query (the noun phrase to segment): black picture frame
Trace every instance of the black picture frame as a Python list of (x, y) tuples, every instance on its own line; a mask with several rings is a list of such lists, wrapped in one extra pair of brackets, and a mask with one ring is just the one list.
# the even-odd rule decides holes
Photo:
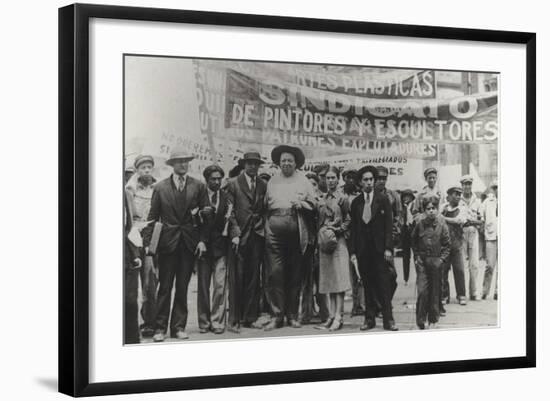
[[(86, 396), (243, 386), (411, 375), (535, 367), (536, 363), (536, 198), (536, 170), (536, 37), (535, 33), (437, 27), (273, 16), (98, 5), (74, 4), (59, 9), (59, 391), (72, 396)], [(89, 382), (89, 248), (89, 147), (89, 70), (89, 23), (91, 18), (150, 21), (212, 25), (361, 34), (523, 44), (526, 48), (526, 139), (527, 163), (525, 172), (527, 185), (526, 202), (526, 264), (530, 267), (526, 272), (526, 334), (525, 355), (520, 357), (390, 365), (194, 377), (95, 383)]]

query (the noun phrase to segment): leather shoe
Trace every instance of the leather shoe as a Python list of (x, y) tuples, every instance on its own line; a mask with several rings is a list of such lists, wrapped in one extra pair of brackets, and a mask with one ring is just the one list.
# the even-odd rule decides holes
[(272, 319), (268, 324), (264, 326), (264, 330), (266, 331), (270, 331), (281, 327), (283, 325), (279, 322), (278, 322), (274, 319)]
[(211, 328), (209, 327), (201, 327), (199, 330), (200, 333), (202, 334), (207, 333), (209, 332)]
[(334, 319), (333, 323), (332, 324), (329, 329), (329, 331), (335, 331), (340, 330), (343, 326), (343, 319)]
[(224, 332), (224, 328), (218, 327), (215, 328), (213, 328), (212, 331), (214, 334), (223, 334)]
[(425, 323), (423, 322), (417, 322), (417, 325), (420, 330), (424, 330), (425, 328)]
[(293, 328), (300, 328), (302, 327), (299, 321), (298, 321), (294, 319), (290, 319), (288, 322), (288, 325)]
[(141, 329), (141, 336), (144, 338), (149, 338), (153, 337), (155, 333), (154, 329), (147, 327), (145, 327)]
[(315, 329), (320, 330), (326, 330), (330, 328), (333, 322), (334, 318), (328, 318), (326, 321), (317, 326), (314, 326)]
[(498, 300), (498, 294), (495, 293), (493, 297), (494, 300)]
[(153, 336), (153, 341), (156, 342), (163, 342), (165, 338), (165, 334), (161, 331), (156, 331), (154, 335)]
[(180, 329), (180, 330), (177, 331), (175, 337), (180, 340), (184, 340), (189, 338), (189, 336), (185, 331)]
[(264, 328), (263, 327), (263, 326), (260, 322), (256, 321), (255, 321), (251, 323), (244, 323), (243, 326), (247, 328), (260, 329)]
[(384, 330), (391, 331), (397, 331), (399, 330), (397, 326), (393, 322), (383, 326)]
[(372, 320), (365, 320), (363, 324), (363, 325), (360, 326), (360, 330), (363, 331), (371, 330), (372, 329), (376, 327), (376, 322)]
[(227, 330), (230, 332), (237, 334), (240, 334), (240, 330), (239, 326), (235, 324), (236, 325), (230, 325)]

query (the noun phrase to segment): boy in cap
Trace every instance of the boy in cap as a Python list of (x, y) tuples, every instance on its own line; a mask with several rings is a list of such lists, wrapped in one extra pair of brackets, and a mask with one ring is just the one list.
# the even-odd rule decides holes
[(450, 254), (450, 238), (448, 226), (443, 219), (438, 218), (439, 198), (433, 196), (423, 197), (424, 216), (420, 218), (411, 235), (411, 244), (414, 252), (417, 275), (417, 284), (418, 294), (416, 308), (416, 315), (417, 325), (421, 330), (425, 328), (426, 315), (430, 326), (434, 327), (439, 319), (439, 310), (441, 282), (441, 271)]
[(479, 237), (478, 228), (481, 222), (479, 216), (479, 210), (481, 206), (480, 200), (472, 190), (473, 177), (470, 175), (464, 175), (460, 180), (463, 190), (462, 201), (466, 209), (467, 215), (467, 221), (464, 226), (463, 230), (464, 238), (463, 244), (464, 250), (464, 256), (468, 259), (469, 282), (469, 299), (473, 301), (477, 300), (477, 282), (479, 263)]
[[(126, 186), (127, 190), (131, 194), (135, 206), (134, 221), (139, 230), (142, 230), (146, 223), (148, 215), (150, 210), (153, 191), (153, 187), (156, 181), (152, 174), (154, 166), (154, 158), (150, 155), (139, 155), (135, 158), (134, 165), (136, 173), (130, 180)], [(154, 325), (156, 314), (156, 293), (158, 282), (158, 272), (154, 269), (153, 257), (145, 255), (143, 248), (140, 248), (143, 266), (140, 272), (140, 276), (142, 291), (142, 296), (141, 315), (143, 322), (140, 328), (142, 336), (146, 338), (154, 336)]]
[(455, 288), (458, 302), (462, 305), (466, 305), (466, 297), (464, 269), (463, 250), (462, 244), (463, 240), (463, 226), (467, 220), (467, 214), (465, 208), (460, 204), (462, 192), (462, 188), (458, 186), (454, 186), (447, 189), (448, 202), (443, 208), (441, 214), (449, 228), (451, 242), (449, 259), (443, 269), (442, 280), (442, 301), (449, 302), (450, 296), (450, 292), (448, 278), (449, 271), (452, 267), (455, 284)]

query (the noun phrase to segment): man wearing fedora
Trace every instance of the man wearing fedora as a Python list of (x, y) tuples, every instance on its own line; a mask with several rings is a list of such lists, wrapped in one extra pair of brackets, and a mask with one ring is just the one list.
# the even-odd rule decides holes
[(304, 266), (308, 265), (304, 259), (308, 256), (313, 256), (312, 249), (316, 235), (314, 225), (314, 210), (317, 204), (315, 190), (304, 173), (297, 171), (305, 164), (305, 157), (301, 149), (285, 145), (278, 145), (271, 152), (272, 161), (282, 170), (272, 178), (267, 185), (266, 200), (268, 218), (265, 226), (266, 234), (266, 248), (268, 260), (267, 285), (267, 293), (271, 308), (271, 321), (265, 326), (265, 330), (271, 330), (282, 327), (285, 317), (292, 328), (301, 328), (298, 317), (300, 293)]
[(366, 303), (365, 320), (360, 330), (370, 330), (376, 326), (377, 300), (380, 304), (383, 320), (383, 329), (391, 331), (397, 331), (393, 316), (391, 300), (393, 295), (393, 283), (394, 277), (390, 267), (393, 256), (393, 243), (392, 238), (393, 216), (391, 204), (387, 196), (374, 187), (379, 172), (374, 166), (368, 165), (358, 170), (358, 176), (362, 194), (356, 197), (351, 204), (351, 229), (350, 252), (352, 262), (358, 265), (364, 288)]
[[(135, 207), (134, 221), (138, 226), (140, 230), (145, 226), (150, 209), (153, 190), (154, 185), (156, 181), (152, 174), (154, 166), (154, 158), (149, 155), (139, 155), (135, 158), (134, 165), (136, 173), (127, 184), (126, 188), (132, 196)], [(143, 266), (140, 272), (142, 295), (141, 315), (143, 320), (141, 327), (141, 333), (143, 337), (152, 337), (154, 334), (154, 330), (156, 314), (156, 295), (158, 283), (158, 272), (154, 269), (153, 257), (145, 255), (144, 249), (140, 248)]]
[[(463, 246), (463, 227), (467, 220), (467, 213), (465, 207), (461, 202), (462, 190), (461, 186), (454, 186), (447, 189), (448, 202), (443, 208), (441, 214), (448, 226), (451, 240), (450, 247), (450, 255), (443, 268), (442, 273), (442, 289), (441, 291), (442, 303), (449, 303), (450, 299), (450, 291), (448, 277), (449, 272), (452, 266), (453, 274), (457, 299), (460, 305), (467, 305), (466, 299)], [(444, 306), (442, 310), (444, 313)]]
[[(201, 182), (187, 175), (188, 166), (193, 157), (182, 150), (174, 150), (166, 163), (173, 167), (173, 173), (169, 177), (155, 185), (152, 197), (148, 221), (163, 223), (157, 251), (159, 268), (159, 286), (157, 300), (157, 315), (155, 321), (155, 328), (154, 341), (163, 341), (166, 334), (168, 322), (170, 316), (170, 330), (171, 336), (180, 339), (185, 339), (189, 337), (185, 331), (188, 316), (187, 301), (187, 293), (189, 284), (196, 258), (200, 258), (205, 255), (208, 229), (207, 225), (198, 225), (192, 216), (209, 205), (206, 186)], [(151, 239), (154, 223), (150, 223), (143, 231), (143, 240), (147, 252)], [(172, 309), (171, 306), (171, 294), (175, 281), (175, 294)]]
[(238, 163), (243, 169), (238, 176), (228, 181), (226, 188), (228, 200), (233, 206), (233, 213), (236, 223), (231, 242), (231, 262), (229, 268), (229, 323), (228, 330), (234, 332), (240, 332), (240, 325), (250, 328), (262, 328), (258, 321), (259, 314), (261, 266), (264, 252), (264, 213), (265, 209), (264, 200), (266, 189), (266, 184), (263, 180), (258, 178), (258, 170), (263, 161), (258, 152), (246, 152)]
[(482, 203), (472, 190), (473, 178), (471, 175), (464, 175), (460, 181), (463, 191), (462, 200), (466, 209), (467, 215), (467, 221), (463, 228), (464, 239), (463, 241), (464, 255), (468, 262), (469, 280), (469, 299), (473, 301), (477, 300), (477, 295), (479, 264), (479, 234), (478, 230), (481, 224), (479, 212)]

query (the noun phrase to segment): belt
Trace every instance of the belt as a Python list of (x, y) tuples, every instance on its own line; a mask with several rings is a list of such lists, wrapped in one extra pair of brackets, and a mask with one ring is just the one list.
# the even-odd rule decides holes
[(292, 208), (279, 208), (277, 209), (273, 209), (268, 211), (269, 216), (296, 216), (296, 210)]

